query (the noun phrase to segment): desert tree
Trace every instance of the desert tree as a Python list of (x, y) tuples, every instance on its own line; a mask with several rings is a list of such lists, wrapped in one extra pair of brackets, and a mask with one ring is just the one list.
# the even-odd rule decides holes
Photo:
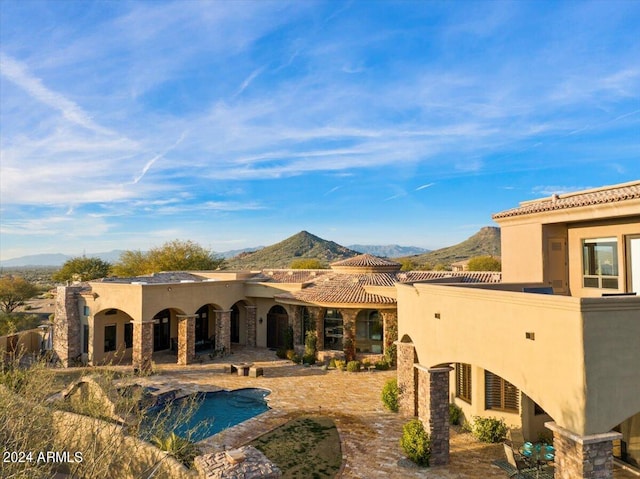
[(99, 258), (82, 256), (72, 258), (66, 261), (60, 269), (52, 275), (52, 279), (59, 282), (70, 281), (87, 281), (105, 277), (110, 274), (111, 264)]
[(113, 272), (119, 276), (135, 276), (149, 274), (162, 271), (185, 271), (214, 270), (222, 267), (224, 260), (195, 242), (189, 241), (174, 240), (165, 243), (161, 246), (153, 248), (147, 252), (135, 251), (126, 251), (122, 253), (118, 262), (114, 265)]
[(478, 256), (470, 259), (468, 263), (468, 271), (501, 271), (501, 261), (491, 256)]
[(3, 313), (10, 314), (18, 307), (22, 305), (24, 301), (36, 295), (37, 289), (34, 284), (20, 277), (7, 275), (0, 278), (0, 308)]

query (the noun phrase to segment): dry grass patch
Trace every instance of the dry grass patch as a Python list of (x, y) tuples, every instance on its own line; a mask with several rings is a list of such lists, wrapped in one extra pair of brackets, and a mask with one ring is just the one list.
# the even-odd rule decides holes
[(291, 421), (269, 433), (262, 436), (251, 443), (255, 447), (261, 451), (283, 471), (283, 479), (317, 479), (334, 478), (341, 467), (342, 458), (340, 440), (335, 424), (331, 419), (324, 417), (303, 417)]

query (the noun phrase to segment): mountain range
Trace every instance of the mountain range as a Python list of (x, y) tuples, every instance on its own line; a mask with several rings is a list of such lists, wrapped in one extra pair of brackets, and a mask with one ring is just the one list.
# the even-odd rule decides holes
[[(323, 266), (328, 267), (330, 263), (365, 253), (402, 260), (408, 260), (419, 266), (427, 264), (433, 266), (441, 264), (448, 265), (456, 261), (467, 259), (474, 256), (485, 255), (500, 256), (500, 229), (495, 227), (484, 227), (475, 235), (456, 245), (432, 251), (410, 246), (388, 245), (353, 245), (346, 247), (318, 237), (306, 231), (302, 231), (280, 242), (270, 246), (215, 253), (226, 259), (225, 266), (228, 269), (288, 268), (295, 259), (318, 259)], [(4, 268), (37, 266), (58, 267), (73, 257), (63, 254), (37, 254), (1, 261), (0, 266)], [(97, 257), (112, 263), (117, 262), (123, 250), (114, 250), (110, 252), (87, 254), (88, 257)]]

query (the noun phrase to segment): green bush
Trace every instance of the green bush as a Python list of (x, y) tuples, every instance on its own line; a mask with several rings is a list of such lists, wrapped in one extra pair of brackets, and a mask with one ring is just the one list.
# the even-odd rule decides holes
[(160, 449), (167, 452), (188, 467), (192, 467), (194, 458), (200, 454), (200, 450), (196, 444), (175, 434), (175, 432), (170, 432), (172, 433), (162, 436), (154, 436), (152, 439), (153, 444)]
[(382, 402), (386, 408), (393, 412), (398, 412), (399, 406), (398, 401), (399, 389), (397, 383), (397, 379), (389, 379), (385, 384), (382, 390)]
[(343, 371), (345, 368), (346, 363), (344, 360), (340, 360), (336, 359), (334, 364), (336, 369)]
[(449, 420), (450, 424), (454, 425), (458, 425), (460, 424), (460, 420), (462, 416), (462, 409), (454, 403), (450, 403), (449, 406)]
[(419, 419), (414, 419), (403, 425), (403, 433), (400, 441), (400, 445), (409, 459), (420, 466), (428, 466), (431, 452), (430, 447), (430, 438), (428, 434), (425, 430), (422, 423)]
[(496, 443), (501, 442), (505, 439), (508, 429), (504, 421), (504, 420), (493, 417), (486, 417), (474, 416), (471, 428), (472, 435), (482, 442)]
[(388, 370), (390, 369), (390, 365), (388, 361), (384, 360), (380, 360), (374, 363), (374, 365), (376, 370), (384, 370), (382, 371)]
[(353, 361), (349, 361), (346, 366), (347, 371), (352, 372), (359, 372), (361, 367), (361, 365), (360, 361), (354, 360)]
[(315, 364), (316, 360), (315, 354), (311, 353), (312, 354), (305, 354), (302, 358), (302, 360), (303, 364), (307, 364), (311, 365)]
[(279, 348), (276, 352), (276, 356), (281, 359), (287, 359), (287, 350), (283, 348)]
[(296, 355), (296, 354), (295, 350), (291, 349), (287, 349), (289, 350), (286, 350), (286, 358), (290, 360), (293, 360)]
[(331, 358), (328, 365), (329, 368), (336, 368), (336, 360), (335, 358)]

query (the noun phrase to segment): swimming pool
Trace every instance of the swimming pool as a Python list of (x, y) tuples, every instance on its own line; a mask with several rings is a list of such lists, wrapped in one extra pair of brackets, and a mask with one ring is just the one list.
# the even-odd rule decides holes
[[(162, 426), (165, 431), (173, 431), (180, 436), (187, 438), (195, 442), (199, 441), (230, 427), (237, 425), (270, 409), (265, 400), (270, 391), (259, 388), (247, 388), (230, 391), (221, 391), (201, 393), (196, 394), (194, 407), (185, 421), (183, 410), (187, 399), (177, 399), (169, 404), (169, 413)], [(148, 411), (149, 419), (148, 424), (152, 424), (160, 415), (167, 414), (167, 409), (163, 404)]]

